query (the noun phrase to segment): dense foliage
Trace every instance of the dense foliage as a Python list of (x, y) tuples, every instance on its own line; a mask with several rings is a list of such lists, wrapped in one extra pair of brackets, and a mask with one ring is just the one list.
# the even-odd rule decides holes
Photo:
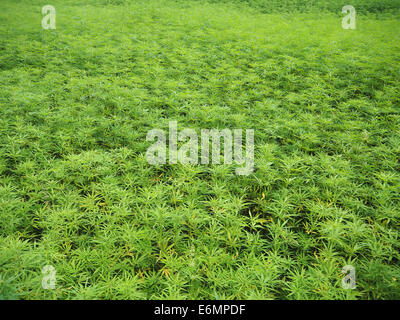
[[(379, 299), (400, 298), (400, 161), (400, 29), (398, 1), (358, 0), (352, 4), (384, 15), (357, 15), (357, 30), (342, 30), (340, 1), (316, 1), (313, 7), (306, 1), (246, 1), (127, 1), (121, 0), (51, 1), (57, 10), (57, 30), (41, 29), (41, 6), (35, 1), (0, 1), (0, 298), (43, 299), (105, 298), (110, 299)], [(256, 171), (247, 177), (235, 176), (233, 166), (149, 165), (145, 159), (147, 131), (154, 128), (167, 129), (170, 120), (177, 120), (179, 128), (238, 128), (255, 130)], [(41, 268), (48, 263), (57, 270), (57, 289), (43, 290)], [(341, 285), (343, 265), (356, 267), (357, 289), (345, 291)], [(307, 6), (315, 8), (306, 14), (300, 12)]]
[(252, 7), (256, 8), (265, 13), (280, 12), (307, 12), (314, 11), (316, 12), (327, 11), (340, 13), (343, 6), (350, 5), (356, 7), (359, 12), (364, 14), (369, 13), (396, 12), (400, 7), (400, 0), (321, 0), (207, 0), (211, 3), (229, 3), (246, 4)]

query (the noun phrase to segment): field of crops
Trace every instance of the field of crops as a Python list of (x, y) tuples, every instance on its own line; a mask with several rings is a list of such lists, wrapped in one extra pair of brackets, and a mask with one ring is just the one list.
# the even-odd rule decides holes
[[(400, 299), (400, 0), (314, 0), (181, 1), (165, 0), (51, 0), (47, 3), (31, 0), (0, 0), (0, 299)], [(254, 171), (248, 175), (235, 175), (235, 164), (149, 164), (145, 154), (151, 144), (145, 137), (155, 127), (167, 132), (171, 121), (176, 121), (179, 129), (254, 129)], [(56, 29), (42, 29), (42, 7), (48, 3), (56, 8)], [(356, 29), (342, 29), (342, 6), (353, 5), (356, 10)], [(56, 273), (56, 288), (44, 288), (42, 269), (49, 264)], [(343, 288), (343, 266), (354, 266), (356, 288)]]

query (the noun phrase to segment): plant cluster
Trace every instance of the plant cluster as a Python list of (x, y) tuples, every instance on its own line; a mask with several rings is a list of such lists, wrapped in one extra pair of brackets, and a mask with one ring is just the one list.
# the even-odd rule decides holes
[[(231, 3), (102, 0), (80, 1), (53, 1), (57, 14), (57, 30), (41, 30), (41, 7), (35, 2), (2, 0), (0, 4), (0, 206), (0, 298), (39, 299), (400, 299), (400, 161), (400, 25), (398, 12), (383, 17), (359, 16), (356, 30), (343, 30), (337, 13), (302, 14), (298, 12), (267, 14), (243, 5), (239, 8)], [(167, 129), (170, 120), (178, 121), (180, 128), (239, 128), (255, 130), (255, 172), (248, 176), (237, 176), (230, 165), (150, 165), (145, 158), (147, 132), (154, 128)], [(43, 290), (41, 268), (51, 264), (57, 270), (56, 290)], [(344, 290), (341, 285), (343, 265), (353, 265), (356, 269), (356, 290)], [(383, 1), (367, 1), (378, 6)]]

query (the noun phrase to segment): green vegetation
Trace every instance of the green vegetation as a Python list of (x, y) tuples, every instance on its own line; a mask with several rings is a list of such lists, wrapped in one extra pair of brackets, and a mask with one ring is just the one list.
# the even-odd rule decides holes
[[(47, 2), (1, 0), (0, 13), (0, 299), (392, 299), (400, 299), (400, 26), (398, 1), (362, 0), (352, 1), (357, 10), (357, 30), (342, 30), (341, 1), (302, 1), (197, 1), (51, 0), (57, 11), (57, 30), (43, 30), (41, 9)], [(235, 176), (233, 166), (148, 165), (145, 156), (147, 131), (154, 128), (167, 129), (170, 120), (178, 120), (179, 129), (228, 128), (255, 129), (255, 172), (248, 176)], [(57, 289), (43, 290), (41, 269), (49, 263), (57, 270)], [(349, 264), (356, 268), (356, 290), (343, 290), (341, 267)]]
[[(320, 11), (340, 13), (345, 5), (353, 5), (360, 13), (367, 14), (389, 12), (396, 13), (400, 7), (400, 0), (354, 0), (350, 1), (346, 0), (208, 0), (208, 2), (215, 3), (234, 3), (241, 4), (246, 3), (251, 7), (255, 8), (264, 13), (270, 13), (283, 12), (287, 13), (296, 12), (322, 12)], [(107, 2), (112, 3), (119, 0), (110, 0)], [(123, 0), (118, 1), (123, 2)]]

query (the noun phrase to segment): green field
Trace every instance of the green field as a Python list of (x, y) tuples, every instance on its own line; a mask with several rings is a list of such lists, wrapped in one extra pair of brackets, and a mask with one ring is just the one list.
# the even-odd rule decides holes
[[(400, 299), (400, 0), (357, 0), (350, 2), (327, 0), (174, 1), (170, 0), (50, 0), (0, 0), (0, 299)], [(235, 175), (235, 165), (150, 165), (146, 159), (146, 132), (157, 127), (167, 131), (170, 121), (178, 121), (178, 129), (253, 129), (255, 134), (255, 170), (248, 176)], [(351, 3), (357, 10), (355, 30), (343, 30), (341, 7)], [(42, 7), (48, 3), (56, 8), (56, 30), (42, 30)], [(42, 288), (42, 267), (52, 264), (56, 271), (56, 289)], [(352, 264), (356, 272), (356, 289), (342, 289), (343, 266)]]

